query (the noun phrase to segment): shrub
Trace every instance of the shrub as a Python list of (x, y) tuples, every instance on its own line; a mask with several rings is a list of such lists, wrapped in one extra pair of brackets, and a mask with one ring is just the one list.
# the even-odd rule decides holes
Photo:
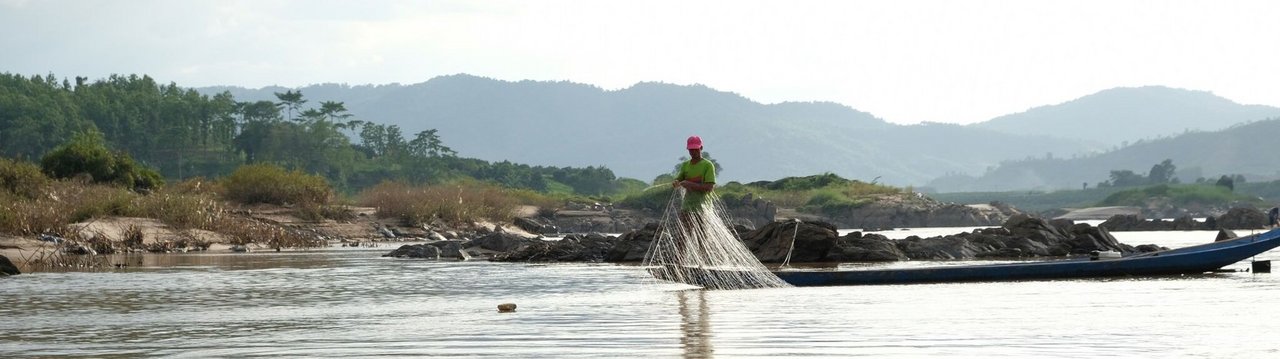
[(459, 223), (479, 219), (486, 219), (504, 222), (512, 219), (517, 201), (514, 197), (498, 186), (472, 181), (460, 181), (447, 184), (424, 186), (413, 186), (399, 182), (384, 182), (360, 193), (360, 201), (362, 205), (378, 208), (378, 216), (400, 218), (406, 225), (418, 225), (431, 222), (434, 218), (448, 222)]
[(230, 175), (222, 179), (221, 183), (227, 199), (245, 204), (264, 203), (282, 205), (294, 204), (301, 205), (328, 203), (333, 195), (333, 190), (322, 176), (309, 175), (299, 171), (288, 171), (279, 166), (267, 164), (243, 165)]
[(112, 153), (108, 150), (99, 132), (79, 133), (72, 140), (48, 153), (41, 160), (42, 170), (52, 178), (70, 178), (87, 175), (93, 183), (106, 183), (118, 185), (136, 191), (147, 191), (163, 185), (163, 180), (158, 172), (137, 163), (125, 153)]
[(6, 192), (29, 199), (35, 198), (43, 193), (51, 182), (49, 178), (42, 173), (40, 167), (34, 164), (26, 162), (12, 160), (5, 158), (0, 158), (0, 192)]

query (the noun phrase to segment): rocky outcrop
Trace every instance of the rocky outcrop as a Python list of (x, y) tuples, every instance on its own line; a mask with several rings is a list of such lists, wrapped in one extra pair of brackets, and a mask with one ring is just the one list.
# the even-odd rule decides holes
[(1239, 207), (1231, 209), (1225, 214), (1216, 218), (1216, 222), (1217, 228), (1236, 229), (1255, 229), (1266, 228), (1267, 224), (1267, 216), (1263, 211), (1254, 208)]
[(387, 254), (385, 254), (381, 257), (410, 258), (433, 259), (440, 259), (440, 251), (437, 247), (424, 244), (416, 244), (414, 245), (403, 245), (397, 249)]
[(785, 260), (790, 252), (791, 262), (814, 262), (824, 260), (831, 248), (836, 246), (838, 237), (836, 227), (828, 223), (820, 222), (783, 221), (770, 223), (746, 234), (742, 238), (743, 243), (761, 262), (781, 262)]
[(1183, 216), (1169, 221), (1158, 219), (1149, 220), (1140, 215), (1117, 215), (1112, 217), (1099, 225), (1113, 231), (1151, 231), (1174, 230), (1206, 230), (1229, 229), (1257, 229), (1266, 228), (1266, 216), (1264, 212), (1258, 209), (1243, 207), (1236, 207), (1217, 217), (1209, 217), (1203, 222), (1195, 221), (1191, 216)]
[(854, 232), (840, 237), (835, 248), (828, 252), (824, 260), (831, 262), (872, 262), (906, 260), (910, 258), (899, 248), (895, 242), (882, 235), (876, 234), (864, 234), (860, 232)]
[(16, 275), (21, 274), (20, 270), (6, 257), (0, 254), (0, 276)]
[(555, 212), (552, 225), (556, 226), (562, 233), (621, 233), (642, 227), (646, 223), (658, 221), (654, 216), (646, 212), (629, 210), (607, 208), (598, 210), (593, 209), (571, 210), (561, 210)]
[(747, 193), (744, 197), (735, 201), (726, 201), (725, 205), (732, 217), (742, 222), (737, 224), (749, 225), (750, 228), (759, 228), (774, 222), (778, 212), (778, 209), (774, 203), (766, 200), (754, 197), (752, 193)]
[(540, 241), (526, 238), (514, 234), (502, 232), (492, 232), (467, 242), (463, 247), (470, 248), (478, 248), (498, 252), (509, 252), (518, 250), (525, 246), (529, 246)]
[(629, 262), (642, 261), (652, 241), (659, 230), (658, 223), (649, 223), (640, 229), (624, 233), (619, 236), (614, 246), (607, 255), (605, 260), (609, 262)]
[(530, 218), (518, 217), (513, 220), (513, 224), (524, 231), (534, 234), (545, 235), (549, 235), (558, 234), (561, 230), (555, 225), (553, 220), (544, 218)]
[(865, 228), (870, 229), (912, 227), (942, 227), (998, 225), (1008, 218), (1020, 212), (1007, 204), (996, 202), (990, 204), (966, 205), (939, 202), (930, 198), (922, 196), (881, 195), (874, 202), (836, 213), (824, 213), (826, 218), (841, 228)]
[[(1010, 218), (999, 227), (978, 229), (971, 232), (927, 238), (913, 236), (900, 240), (892, 240), (880, 235), (855, 232), (840, 236), (832, 224), (816, 221), (776, 221), (754, 230), (743, 227), (735, 228), (744, 245), (761, 261), (767, 263), (783, 262), (790, 252), (792, 262), (843, 262), (1001, 258), (1053, 257), (1088, 254), (1093, 251), (1114, 251), (1124, 253), (1156, 251), (1164, 248), (1152, 245), (1134, 247), (1117, 241), (1105, 228), (1064, 220), (1047, 221), (1043, 219), (1020, 214)], [(660, 226), (650, 223), (642, 229), (625, 233), (617, 238), (600, 235), (572, 235), (558, 241), (524, 240), (524, 245), (507, 244), (488, 248), (510, 248), (492, 257), (499, 261), (548, 261), (633, 262), (642, 261)]]
[(431, 259), (437, 260), (442, 259), (467, 260), (473, 257), (472, 251), (479, 248), (472, 248), (468, 246), (468, 243), (460, 240), (445, 240), (420, 244), (408, 245), (403, 245), (395, 250), (382, 256), (383, 257)]
[(569, 235), (557, 241), (548, 241), (536, 240), (529, 245), (514, 251), (501, 253), (493, 257), (493, 261), (564, 262), (603, 262), (609, 255), (615, 245), (616, 238), (595, 233), (582, 235), (582, 234)]
[[(1104, 229), (1064, 220), (1050, 221), (1024, 215), (1016, 215), (1005, 222), (1002, 227), (981, 229), (966, 233), (926, 238), (914, 236), (895, 241), (880, 235), (855, 232), (836, 238), (830, 225), (806, 222), (802, 226), (812, 227), (808, 229), (802, 227), (797, 238), (795, 253), (806, 253), (804, 257), (793, 256), (792, 261), (838, 262), (855, 261), (889, 261), (915, 259), (946, 260), (950, 259), (1048, 257), (1086, 254), (1096, 250), (1127, 253), (1137, 251), (1134, 247), (1120, 243)], [(763, 262), (776, 262), (776, 245), (752, 248)], [(790, 233), (774, 234), (757, 233), (772, 228), (767, 227), (746, 236), (787, 237)]]

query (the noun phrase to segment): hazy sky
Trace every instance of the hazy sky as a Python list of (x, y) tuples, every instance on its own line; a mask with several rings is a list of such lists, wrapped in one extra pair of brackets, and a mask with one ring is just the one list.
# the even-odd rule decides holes
[(271, 85), (294, 86), (331, 82), (353, 84), (418, 83), (440, 75), (464, 73), (506, 80), (569, 80), (617, 90), (644, 81), (705, 85), (767, 103), (814, 100), (839, 102), (896, 123), (938, 122), (971, 123), (1041, 105), (1056, 104), (1111, 87), (1159, 85), (1210, 91), (1241, 103), (1280, 105), (1280, 2), (1274, 1), (602, 1), (79, 1), (0, 0), (0, 72), (102, 78), (113, 73), (145, 74), (184, 86), (234, 85), (252, 87)]

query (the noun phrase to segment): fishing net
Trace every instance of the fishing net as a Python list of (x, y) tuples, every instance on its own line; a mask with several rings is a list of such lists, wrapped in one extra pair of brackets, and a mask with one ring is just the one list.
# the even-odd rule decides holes
[(791, 286), (780, 279), (761, 263), (742, 243), (735, 232), (730, 228), (727, 219), (731, 218), (714, 192), (708, 194), (707, 200), (696, 211), (682, 212), (681, 207), (686, 191), (681, 188), (674, 191), (667, 203), (659, 228), (646, 253), (643, 265), (657, 279), (694, 285), (709, 289), (741, 289), (786, 287)]

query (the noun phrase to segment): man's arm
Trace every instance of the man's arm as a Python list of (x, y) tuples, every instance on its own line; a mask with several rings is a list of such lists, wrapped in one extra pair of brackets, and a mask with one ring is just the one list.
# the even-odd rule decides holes
[(686, 180), (679, 183), (683, 187), (689, 190), (697, 191), (702, 192), (708, 192), (713, 190), (715, 183), (699, 183)]

